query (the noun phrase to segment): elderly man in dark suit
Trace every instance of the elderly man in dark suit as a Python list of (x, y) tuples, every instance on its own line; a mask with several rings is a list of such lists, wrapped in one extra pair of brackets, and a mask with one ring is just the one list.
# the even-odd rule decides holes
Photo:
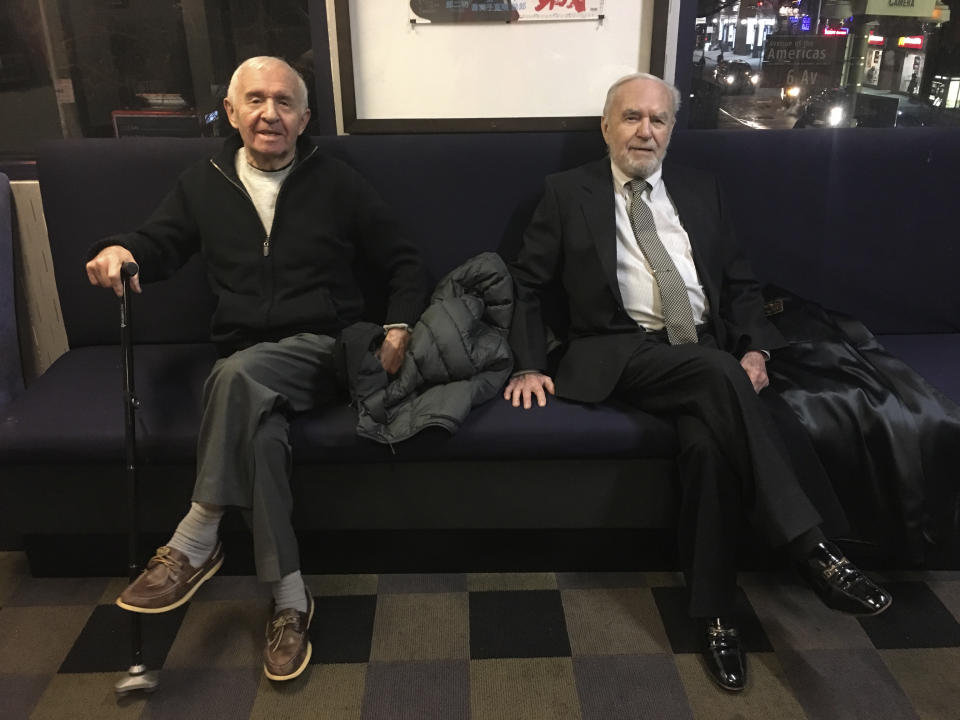
[[(741, 690), (746, 684), (746, 657), (731, 617), (736, 591), (735, 542), (742, 513), (771, 545), (785, 545), (815, 590), (829, 606), (855, 614), (875, 614), (887, 608), (892, 598), (857, 569), (822, 533), (818, 514), (802, 490), (785, 447), (759, 394), (768, 386), (766, 361), (785, 341), (765, 317), (759, 289), (731, 231), (719, 188), (712, 175), (663, 163), (681, 99), (676, 89), (652, 75), (635, 74), (618, 80), (609, 90), (600, 125), (610, 156), (546, 179), (545, 193), (524, 236), (523, 246), (512, 268), (518, 293), (511, 339), (518, 367), (504, 394), (517, 407), (545, 406), (548, 393), (579, 402), (599, 402), (614, 397), (675, 421), (680, 444), (678, 464), (683, 484), (680, 535), (690, 593), (690, 615), (704, 622), (704, 655), (710, 676), (724, 689)], [(555, 380), (546, 374), (548, 345), (542, 304), (558, 286), (566, 300), (569, 324)]]

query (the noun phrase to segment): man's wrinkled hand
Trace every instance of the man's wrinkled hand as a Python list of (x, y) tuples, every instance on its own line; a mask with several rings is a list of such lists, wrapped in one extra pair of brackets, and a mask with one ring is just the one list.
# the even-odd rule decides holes
[(748, 351), (742, 358), (740, 363), (746, 372), (754, 388), (757, 393), (769, 385), (769, 379), (766, 368), (766, 359), (763, 354), (757, 351)]
[[(135, 262), (133, 255), (124, 247), (117, 245), (112, 245), (103, 249), (91, 260), (85, 265), (89, 281), (93, 285), (112, 289), (118, 297), (122, 296), (122, 287), (121, 268), (125, 262)], [(130, 280), (130, 288), (137, 293), (141, 292), (139, 276), (133, 276)]]
[(410, 332), (404, 328), (392, 328), (387, 331), (379, 352), (379, 358), (382, 366), (388, 374), (396, 374), (402, 365), (409, 340)]
[(532, 372), (515, 376), (510, 380), (505, 389), (504, 394), (505, 399), (511, 401), (514, 407), (520, 407), (522, 402), (523, 409), (530, 409), (532, 405), (532, 399), (536, 397), (538, 407), (544, 407), (547, 403), (547, 392), (552, 395), (556, 393), (553, 381), (550, 377), (538, 372)]

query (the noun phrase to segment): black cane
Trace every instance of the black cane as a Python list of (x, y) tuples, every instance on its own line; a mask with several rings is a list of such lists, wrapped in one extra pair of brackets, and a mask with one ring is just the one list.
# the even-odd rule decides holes
[[(121, 267), (122, 291), (120, 303), (121, 361), (125, 431), (125, 471), (128, 493), (128, 560), (129, 578), (132, 583), (139, 575), (138, 559), (139, 555), (138, 490), (136, 447), (136, 412), (140, 405), (135, 393), (131, 303), (130, 298), (130, 279), (138, 274), (139, 268), (135, 262), (127, 262)], [(142, 659), (142, 634), (141, 617), (139, 613), (131, 613), (131, 642), (132, 660), (126, 677), (120, 679), (115, 686), (116, 693), (122, 695), (135, 690), (154, 691), (159, 681), (157, 672), (148, 670)]]

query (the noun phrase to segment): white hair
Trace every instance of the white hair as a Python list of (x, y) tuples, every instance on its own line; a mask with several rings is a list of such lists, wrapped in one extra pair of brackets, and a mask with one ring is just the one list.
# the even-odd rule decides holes
[(233, 106), (238, 106), (235, 96), (241, 73), (244, 69), (262, 70), (270, 66), (280, 65), (288, 69), (295, 78), (296, 94), (295, 98), (301, 110), (306, 110), (308, 103), (308, 94), (305, 82), (300, 74), (282, 58), (270, 56), (256, 56), (243, 61), (235, 70), (228, 85), (227, 98)]
[(663, 86), (668, 92), (673, 102), (672, 113), (674, 119), (681, 106), (681, 93), (675, 86), (654, 75), (648, 73), (638, 72), (620, 78), (612, 84), (608, 90), (604, 104), (602, 117), (607, 118), (615, 95), (618, 89), (623, 85), (637, 79), (645, 79), (655, 81)]

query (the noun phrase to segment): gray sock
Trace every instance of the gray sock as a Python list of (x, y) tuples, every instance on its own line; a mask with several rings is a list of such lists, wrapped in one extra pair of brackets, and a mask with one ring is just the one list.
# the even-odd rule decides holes
[(275, 605), (275, 610), (293, 608), (303, 613), (307, 613), (307, 603), (305, 586), (299, 570), (288, 574), (272, 585), (272, 589)]
[(210, 556), (217, 544), (219, 523), (224, 513), (224, 509), (210, 510), (196, 502), (192, 502), (190, 510), (179, 524), (173, 536), (167, 544), (171, 547), (185, 554), (194, 568), (201, 566)]

